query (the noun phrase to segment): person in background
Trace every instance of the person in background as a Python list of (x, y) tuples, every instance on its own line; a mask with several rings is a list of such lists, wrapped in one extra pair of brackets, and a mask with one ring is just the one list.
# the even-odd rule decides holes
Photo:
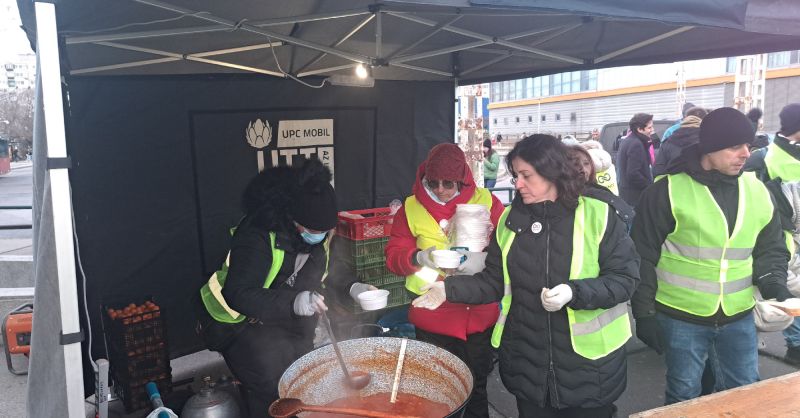
[(619, 182), (620, 196), (630, 205), (636, 207), (639, 201), (640, 193), (654, 181), (651, 168), (653, 163), (650, 136), (653, 132), (653, 116), (645, 113), (636, 113), (629, 122), (630, 131), (629, 135), (623, 139), (618, 152), (616, 164), (619, 170)]
[(497, 144), (501, 143), (502, 139), (503, 139), (501, 134), (499, 132), (496, 136), (496, 142)]
[(483, 154), (484, 188), (491, 188), (495, 187), (500, 159), (499, 155), (494, 149), (493, 151), (491, 140), (483, 140)]
[(587, 184), (597, 184), (596, 174), (594, 164), (591, 156), (586, 149), (581, 146), (580, 144), (572, 145), (565, 144), (566, 148), (568, 161), (570, 162), (581, 177), (585, 180)]
[(622, 221), (604, 202), (582, 195), (585, 182), (569, 162), (566, 147), (551, 135), (536, 134), (518, 142), (506, 158), (518, 192), (509, 208), (505, 210), (489, 247), (485, 271), (472, 275), (458, 275), (426, 286), (427, 293), (411, 302), (417, 308), (435, 309), (443, 303), (488, 303), (502, 299), (501, 315), (493, 331), (492, 344), (498, 348), (500, 373), (504, 385), (516, 398), (519, 417), (611, 417), (613, 412), (613, 403), (624, 391), (626, 384), (626, 358), (624, 345), (631, 335), (627, 304), (638, 282), (638, 257)]
[[(395, 215), (390, 238), (385, 249), (388, 269), (395, 274), (406, 276), (406, 289), (416, 294), (422, 294), (421, 287), (428, 283), (415, 273), (425, 268), (438, 270), (432, 259), (431, 253), (437, 249), (451, 249), (451, 244), (445, 231), (459, 204), (477, 204), (485, 206), (489, 212), (492, 224), (496, 226), (505, 206), (487, 189), (477, 187), (463, 152), (456, 144), (438, 144), (431, 149), (426, 159), (418, 168), (416, 181), (412, 188), (412, 193)], [(483, 304), (445, 304), (435, 310), (419, 309), (412, 306), (409, 310), (409, 320), (416, 328), (417, 339), (448, 350), (467, 364), (475, 377), (472, 395), (466, 408), (465, 417), (488, 417), (487, 378), (493, 367), (490, 340), (492, 328), (498, 317), (497, 302), (491, 301)], [(461, 252), (467, 257), (458, 269), (466, 274), (471, 274), (483, 270), (486, 252)]]
[(619, 195), (617, 184), (617, 179), (616, 168), (612, 162), (612, 158), (610, 154), (604, 150), (602, 145), (599, 141), (593, 140), (588, 140), (581, 143), (581, 146), (588, 151), (594, 166), (596, 181), (597, 184), (606, 188), (615, 195)]
[(756, 136), (751, 146), (751, 151), (767, 147), (770, 143), (769, 137), (763, 133), (759, 133), (760, 125), (760, 120), (763, 115), (763, 111), (759, 108), (756, 107), (749, 110), (746, 115), (750, 121)]
[(752, 310), (755, 304), (753, 285), (757, 286), (764, 299), (776, 298), (779, 302), (792, 297), (786, 287), (786, 267), (789, 255), (783, 240), (780, 222), (768, 190), (752, 173), (741, 173), (754, 135), (746, 116), (734, 108), (721, 108), (707, 114), (700, 125), (699, 142), (684, 149), (680, 158), (667, 174), (642, 194), (631, 235), (641, 258), (641, 282), (632, 300), (637, 337), (657, 352), (665, 352), (666, 374), (666, 404), (695, 398), (701, 394), (701, 377), (707, 361), (711, 365), (718, 392), (758, 381), (758, 343)]
[(702, 120), (709, 112), (701, 107), (693, 107), (685, 111), (684, 117), (680, 123), (680, 128), (674, 131), (669, 141), (663, 142), (655, 161), (653, 168), (653, 176), (660, 176), (666, 174), (667, 170), (671, 163), (679, 157), (683, 149), (699, 141), (699, 136), (700, 124)]
[[(312, 349), (318, 313), (328, 310), (323, 297), (317, 293), (328, 271), (330, 231), (337, 224), (337, 205), (329, 169), (316, 159), (286, 167), (271, 168), (257, 175), (246, 188), (243, 199), (245, 214), (233, 233), (230, 252), (222, 267), (199, 290), (198, 331), (209, 349), (221, 353), (234, 376), (241, 382), (240, 390), (245, 404), (245, 417), (267, 417), (268, 406), (278, 398), (278, 382), (283, 372), (297, 359)], [(328, 289), (357, 298), (358, 294), (375, 287), (352, 280), (345, 283), (327, 280)]]
[[(661, 140), (662, 143), (667, 141), (667, 140), (673, 133), (679, 129), (682, 123), (683, 119), (678, 121), (670, 127), (666, 129)], [(686, 102), (682, 108), (682, 118), (685, 118), (689, 109), (690, 109), (696, 106), (690, 102)]]
[[(744, 167), (745, 171), (754, 171), (759, 178), (766, 183), (778, 203), (783, 229), (787, 237), (787, 246), (791, 253), (788, 274), (788, 287), (794, 296), (800, 297), (800, 260), (798, 256), (800, 226), (798, 220), (800, 216), (800, 169), (800, 103), (793, 103), (784, 107), (779, 114), (781, 128), (776, 134), (773, 143), (766, 147), (753, 152)], [(800, 366), (800, 318), (795, 320), (791, 326), (783, 331), (787, 347), (785, 359), (793, 364)]]

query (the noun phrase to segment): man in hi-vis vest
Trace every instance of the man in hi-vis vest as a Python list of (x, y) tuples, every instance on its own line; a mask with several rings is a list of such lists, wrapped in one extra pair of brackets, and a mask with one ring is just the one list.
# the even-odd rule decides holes
[(754, 285), (758, 287), (764, 299), (784, 300), (792, 297), (786, 287), (786, 270), (789, 257), (774, 204), (766, 187), (751, 173), (740, 173), (750, 153), (748, 147), (755, 136), (750, 123), (742, 113), (732, 108), (720, 108), (708, 114), (700, 124), (699, 143), (685, 148), (681, 155), (667, 170), (667, 174), (643, 193), (632, 230), (632, 238), (641, 257), (641, 283), (632, 300), (637, 337), (658, 352), (664, 352), (667, 371), (666, 404), (697, 398), (701, 392), (701, 378), (707, 359), (712, 368), (717, 391), (752, 383), (759, 379), (756, 330), (752, 310), (755, 304)]
[[(790, 291), (794, 296), (800, 296), (800, 260), (797, 243), (800, 236), (800, 222), (798, 221), (800, 213), (800, 156), (800, 103), (793, 103), (784, 107), (779, 114), (781, 128), (776, 134), (773, 142), (767, 147), (754, 151), (744, 168), (745, 171), (754, 171), (773, 193), (781, 218), (783, 228), (787, 235), (787, 245), (791, 250), (791, 257), (789, 265), (787, 284)], [(783, 331), (787, 347), (785, 359), (794, 364), (800, 366), (800, 318), (796, 318), (792, 325)]]
[[(476, 186), (463, 152), (456, 144), (440, 144), (431, 149), (426, 160), (419, 167), (412, 195), (406, 199), (402, 208), (395, 215), (390, 239), (385, 249), (388, 269), (396, 274), (407, 276), (405, 285), (409, 292), (421, 294), (420, 288), (428, 283), (415, 274), (425, 267), (435, 269), (431, 256), (433, 249), (449, 249), (451, 245), (444, 230), (455, 213), (457, 204), (480, 204), (489, 208), (491, 223), (495, 226), (504, 208), (501, 202), (486, 189)], [(411, 307), (409, 311), (409, 321), (415, 325), (417, 339), (436, 345), (449, 351), (464, 361), (471, 369), (475, 377), (472, 395), (464, 417), (488, 417), (488, 402), (486, 390), (487, 378), (492, 369), (492, 354), (490, 343), (492, 328), (497, 319), (499, 311), (496, 303), (482, 305), (447, 304), (435, 310), (420, 309)], [(458, 271), (472, 273), (483, 270), (486, 252), (466, 253), (467, 258), (461, 265)]]

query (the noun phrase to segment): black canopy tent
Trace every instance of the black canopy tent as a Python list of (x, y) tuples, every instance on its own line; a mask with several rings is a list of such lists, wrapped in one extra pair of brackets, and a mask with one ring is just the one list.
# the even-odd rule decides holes
[[(337, 190), (343, 210), (383, 204), (406, 193), (417, 165), (431, 145), (450, 139), (454, 125), (453, 86), (576, 70), (795, 49), (800, 43), (800, 5), (789, 0), (643, 1), (538, 0), (348, 1), (247, 1), (235, 2), (142, 0), (105, 2), (83, 0), (54, 4), (18, 0), (23, 24), (38, 52), (40, 75), (35, 138), (34, 210), (36, 299), (28, 410), (30, 416), (61, 416), (66, 405), (70, 417), (83, 414), (80, 346), (72, 336), (79, 328), (73, 233), (78, 239), (94, 333), (94, 353), (102, 353), (97, 324), (99, 303), (112, 297), (148, 293), (159, 299), (167, 311), (172, 355), (183, 354), (197, 347), (189, 301), (204, 277), (224, 257), (225, 229), (239, 215), (236, 197), (247, 177), (257, 172), (252, 149), (245, 144), (243, 132), (257, 118), (277, 123), (284, 120), (334, 119)], [(329, 86), (314, 90), (284, 75), (318, 86), (324, 76), (350, 74), (358, 64), (367, 65), (377, 82), (372, 90)], [(53, 402), (37, 402), (40, 393), (47, 393)]]

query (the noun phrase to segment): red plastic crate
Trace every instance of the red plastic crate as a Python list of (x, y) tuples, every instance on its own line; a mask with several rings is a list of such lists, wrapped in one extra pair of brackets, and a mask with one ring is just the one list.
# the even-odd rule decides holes
[(390, 236), (393, 218), (391, 212), (391, 208), (379, 208), (347, 211), (348, 213), (363, 216), (363, 219), (353, 219), (339, 214), (337, 228), (337, 234), (353, 240), (360, 240), (385, 237)]

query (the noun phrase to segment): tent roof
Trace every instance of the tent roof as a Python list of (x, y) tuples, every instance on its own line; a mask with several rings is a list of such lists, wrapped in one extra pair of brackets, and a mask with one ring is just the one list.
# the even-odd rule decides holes
[[(354, 0), (330, 1), (308, 0), (282, 1), (247, 0), (224, 2), (205, 0), (141, 0), (123, 1), (75, 0), (57, 3), (59, 32), (63, 36), (62, 53), (66, 67), (73, 75), (180, 74), (255, 71), (282, 77), (281, 69), (302, 78), (316, 75), (351, 74), (358, 61), (374, 66), (373, 73), (376, 79), (437, 80), (456, 78), (462, 84), (585, 69), (767, 52), (797, 48), (800, 44), (799, 3), (788, 0), (748, 0), (705, 1), (687, 0), (612, 0), (601, 2), (589, 0), (439, 0), (376, 1)], [(33, 38), (35, 22), (30, 0), (18, 0), (24, 27)]]

